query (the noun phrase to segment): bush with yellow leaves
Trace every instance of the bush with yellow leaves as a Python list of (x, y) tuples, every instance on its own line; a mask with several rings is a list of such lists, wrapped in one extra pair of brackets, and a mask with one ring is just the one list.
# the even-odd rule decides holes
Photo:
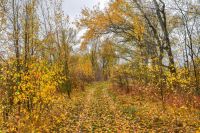
[[(39, 120), (44, 110), (48, 110), (55, 104), (54, 102), (57, 97), (58, 90), (61, 84), (66, 80), (62, 74), (62, 69), (60, 69), (58, 65), (50, 65), (45, 61), (37, 61), (26, 66), (26, 69), (24, 69), (19, 73), (17, 73), (14, 68), (12, 72), (11, 69), (7, 69), (4, 76), (8, 78), (1, 78), (5, 85), (2, 91), (4, 94), (1, 100), (3, 108), (2, 112), (3, 116), (1, 118), (5, 119), (0, 121), (4, 122), (3, 127), (9, 129), (9, 131), (15, 131), (20, 130), (16, 128), (24, 128), (26, 122), (30, 122), (30, 124)], [(30, 121), (31, 118), (34, 121)]]
[(81, 88), (79, 89), (84, 90), (84, 87), (86, 83), (89, 83), (93, 81), (94, 79), (94, 73), (92, 69), (92, 64), (88, 55), (83, 55), (85, 56), (78, 56), (73, 60), (74, 62), (74, 64), (70, 71), (71, 71), (73, 85), (76, 86), (73, 88)]

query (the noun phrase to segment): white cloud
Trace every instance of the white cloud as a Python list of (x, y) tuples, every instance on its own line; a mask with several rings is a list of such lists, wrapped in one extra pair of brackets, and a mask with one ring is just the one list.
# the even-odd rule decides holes
[(65, 13), (65, 14), (69, 15), (72, 20), (76, 19), (80, 14), (82, 9), (85, 7), (91, 8), (98, 4), (100, 5), (100, 8), (104, 8), (106, 4), (109, 0), (63, 0), (64, 4), (63, 2), (63, 9)]

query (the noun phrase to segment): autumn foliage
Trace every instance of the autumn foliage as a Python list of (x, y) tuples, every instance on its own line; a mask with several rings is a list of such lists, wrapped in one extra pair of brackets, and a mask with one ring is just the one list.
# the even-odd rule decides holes
[(199, 60), (200, 48), (199, 44), (200, 40), (200, 28), (199, 5), (191, 2), (184, 2), (177, 0), (171, 0), (170, 2), (166, 0), (113, 0), (108, 2), (103, 9), (96, 5), (93, 9), (87, 8), (82, 9), (81, 15), (72, 23), (70, 18), (63, 11), (62, 0), (0, 0), (0, 132), (101, 132), (198, 132), (200, 125), (200, 73)]

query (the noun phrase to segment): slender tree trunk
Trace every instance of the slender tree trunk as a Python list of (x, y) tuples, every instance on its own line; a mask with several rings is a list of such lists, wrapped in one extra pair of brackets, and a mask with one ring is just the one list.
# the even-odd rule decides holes
[(176, 72), (175, 64), (174, 62), (174, 58), (171, 47), (171, 43), (169, 38), (169, 34), (167, 28), (166, 14), (165, 11), (165, 3), (161, 0), (160, 1), (162, 4), (162, 9), (160, 9), (159, 5), (157, 1), (158, 0), (153, 0), (156, 10), (157, 17), (159, 21), (159, 23), (161, 27), (162, 31), (164, 35), (166, 46), (165, 45), (165, 50), (167, 51), (169, 62), (169, 69), (171, 73), (171, 74), (175, 74)]

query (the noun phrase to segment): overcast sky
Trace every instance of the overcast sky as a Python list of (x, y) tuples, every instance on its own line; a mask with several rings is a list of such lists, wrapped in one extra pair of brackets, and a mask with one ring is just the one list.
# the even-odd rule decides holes
[(85, 8), (83, 7), (87, 7), (91, 8), (96, 5), (99, 4), (100, 4), (101, 9), (102, 8), (105, 7), (106, 3), (110, 0), (62, 0), (64, 1), (63, 5), (63, 9), (65, 12), (65, 14), (69, 15), (72, 20), (73, 20), (79, 16), (81, 12), (81, 9)]

